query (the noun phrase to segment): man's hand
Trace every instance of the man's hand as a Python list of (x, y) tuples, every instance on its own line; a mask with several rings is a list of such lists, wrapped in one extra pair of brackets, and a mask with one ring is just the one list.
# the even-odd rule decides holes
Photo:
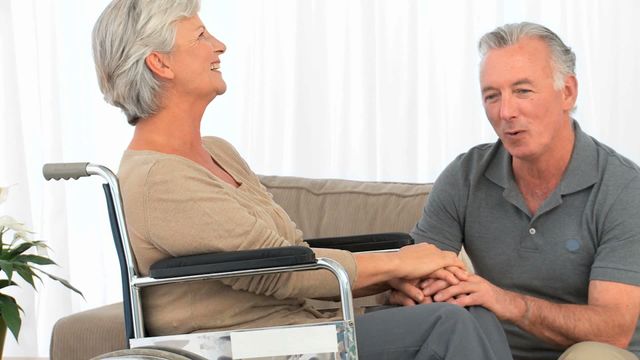
[(431, 296), (435, 302), (447, 302), (465, 307), (470, 306), (482, 306), (492, 311), (499, 319), (503, 320), (514, 321), (521, 318), (527, 314), (527, 305), (524, 299), (521, 295), (504, 290), (492, 284), (483, 278), (477, 275), (471, 274), (468, 279), (457, 284), (452, 284), (448, 287), (440, 281), (436, 281), (429, 284), (425, 287), (423, 292), (425, 296)]
[(410, 280), (396, 279), (389, 281), (389, 285), (394, 289), (389, 298), (389, 304), (408, 306), (433, 302), (430, 294), (426, 294), (423, 289), (426, 286), (433, 283), (444, 284), (447, 286), (459, 284), (460, 282), (468, 279), (469, 275), (467, 271), (455, 266), (450, 266), (446, 268), (438, 270), (428, 275), (427, 279), (414, 279)]
[(392, 289), (388, 302), (393, 305), (412, 306), (417, 304), (428, 303), (432, 303), (431, 297), (425, 297), (421, 289), (417, 286), (420, 281), (419, 279), (410, 280), (398, 279), (393, 279), (388, 282)]

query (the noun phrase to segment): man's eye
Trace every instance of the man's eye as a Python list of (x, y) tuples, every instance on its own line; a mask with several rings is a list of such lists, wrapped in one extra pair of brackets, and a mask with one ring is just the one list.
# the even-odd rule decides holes
[(489, 94), (484, 97), (484, 101), (488, 103), (488, 102), (492, 102), (496, 100), (498, 96), (497, 94)]
[(204, 31), (200, 33), (198, 37), (199, 38), (205, 38), (206, 35)]
[(516, 89), (515, 92), (517, 94), (528, 94), (532, 92), (532, 90), (528, 89)]

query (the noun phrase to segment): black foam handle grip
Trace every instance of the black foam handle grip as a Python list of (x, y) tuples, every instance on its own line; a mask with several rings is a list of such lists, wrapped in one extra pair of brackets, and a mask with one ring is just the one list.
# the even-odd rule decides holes
[(43, 174), (45, 179), (48, 180), (54, 179), (55, 180), (65, 179), (66, 180), (72, 178), (77, 180), (81, 177), (90, 176), (87, 172), (87, 168), (88, 162), (82, 163), (48, 163), (43, 166)]

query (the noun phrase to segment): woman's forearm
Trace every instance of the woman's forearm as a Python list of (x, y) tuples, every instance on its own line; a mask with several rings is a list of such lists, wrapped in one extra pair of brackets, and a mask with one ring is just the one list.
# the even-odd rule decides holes
[(397, 253), (366, 253), (362, 254), (355, 254), (355, 256), (357, 267), (357, 275), (356, 280), (353, 286), (354, 291), (365, 289), (373, 285), (384, 283), (394, 278), (398, 277)]

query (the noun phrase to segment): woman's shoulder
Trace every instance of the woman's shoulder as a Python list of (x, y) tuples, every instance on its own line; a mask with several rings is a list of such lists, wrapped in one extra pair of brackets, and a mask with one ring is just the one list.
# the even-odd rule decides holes
[(226, 140), (222, 138), (213, 136), (206, 136), (202, 138), (202, 142), (205, 147), (210, 151), (219, 154), (226, 154), (232, 156), (241, 158), (240, 154), (232, 144)]
[(167, 179), (173, 174), (182, 174), (191, 169), (197, 169), (194, 163), (180, 156), (148, 150), (127, 150), (123, 155), (120, 164), (118, 175), (121, 180), (130, 179), (146, 180), (150, 177), (154, 176), (159, 176)]
[(226, 140), (218, 137), (210, 136), (202, 137), (203, 144), (208, 151), (216, 157), (216, 159), (220, 158), (224, 159), (226, 163), (231, 164), (240, 168), (245, 172), (252, 174), (253, 173), (249, 166), (234, 146)]

